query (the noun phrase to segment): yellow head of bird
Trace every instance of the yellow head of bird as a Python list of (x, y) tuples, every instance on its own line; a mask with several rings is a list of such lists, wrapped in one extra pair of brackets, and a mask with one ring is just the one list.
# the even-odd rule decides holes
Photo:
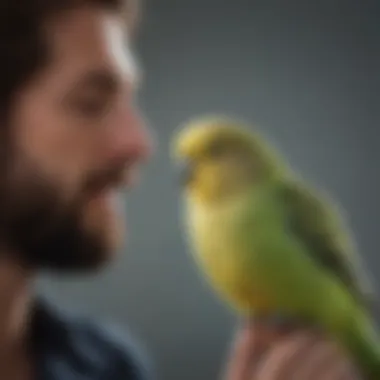
[(280, 161), (265, 141), (252, 131), (243, 123), (223, 117), (205, 117), (190, 122), (184, 126), (174, 140), (173, 149), (174, 159), (183, 163), (182, 176), (183, 184), (188, 194), (206, 200), (215, 200), (236, 194), (240, 191), (260, 181), (264, 181), (274, 177), (280, 173)]

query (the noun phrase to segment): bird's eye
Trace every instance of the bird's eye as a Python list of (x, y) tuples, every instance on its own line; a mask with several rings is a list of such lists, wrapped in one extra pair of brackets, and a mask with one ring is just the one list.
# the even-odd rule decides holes
[(225, 151), (223, 145), (219, 143), (215, 143), (211, 145), (208, 150), (208, 153), (211, 158), (217, 158), (221, 156), (224, 152)]

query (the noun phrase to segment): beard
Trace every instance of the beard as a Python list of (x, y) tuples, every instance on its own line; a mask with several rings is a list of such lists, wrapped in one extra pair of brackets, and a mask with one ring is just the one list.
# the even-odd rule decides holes
[(101, 268), (109, 260), (111, 252), (114, 248), (103, 224), (98, 228), (87, 228), (84, 220), (84, 216), (89, 197), (109, 186), (119, 184), (122, 180), (126, 162), (110, 163), (107, 168), (89, 173), (75, 195), (68, 196), (63, 190), (64, 186), (51, 178), (29, 159), (21, 159), (18, 153), (17, 160), (9, 160), (9, 152), (7, 158), (12, 165), (4, 165), (2, 169), (4, 175), (0, 185), (0, 241), (3, 245), (1, 248), (19, 262), (22, 267), (33, 270), (49, 270), (55, 272), (77, 272), (94, 271)]

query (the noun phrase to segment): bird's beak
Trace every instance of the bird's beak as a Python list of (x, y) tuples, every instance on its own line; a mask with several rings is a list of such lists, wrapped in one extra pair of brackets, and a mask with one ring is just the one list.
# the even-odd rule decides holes
[(194, 171), (194, 167), (193, 163), (189, 160), (183, 160), (180, 165), (179, 172), (179, 178), (181, 185), (185, 186), (188, 185), (191, 180), (192, 180)]

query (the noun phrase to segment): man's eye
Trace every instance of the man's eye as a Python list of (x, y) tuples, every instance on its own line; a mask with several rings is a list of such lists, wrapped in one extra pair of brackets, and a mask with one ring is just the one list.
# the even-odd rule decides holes
[(109, 103), (103, 99), (93, 97), (84, 98), (78, 99), (72, 102), (71, 106), (75, 112), (84, 117), (100, 117), (105, 115), (109, 109)]

